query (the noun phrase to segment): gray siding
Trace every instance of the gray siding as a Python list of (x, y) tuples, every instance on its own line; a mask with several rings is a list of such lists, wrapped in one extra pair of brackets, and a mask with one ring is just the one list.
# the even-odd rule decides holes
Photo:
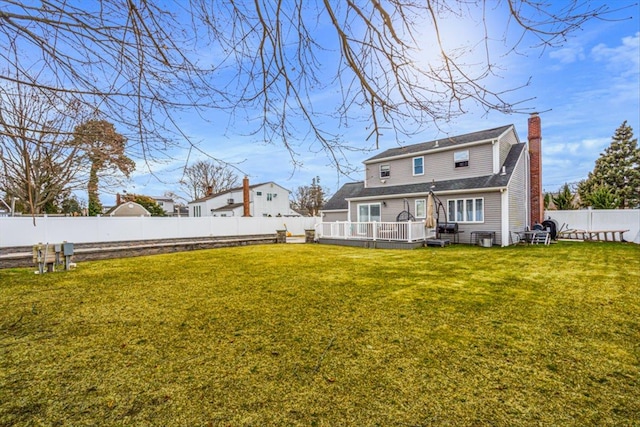
[(323, 222), (327, 222), (346, 221), (348, 220), (348, 212), (346, 211), (324, 211), (323, 213), (324, 215), (322, 219)]
[[(471, 235), (473, 231), (494, 231), (496, 236), (495, 244), (502, 245), (501, 220), (501, 192), (481, 192), (483, 193), (464, 194), (440, 197), (446, 211), (448, 208), (448, 201), (453, 200), (471, 198), (484, 198), (484, 223), (459, 223), (458, 228), (462, 232), (459, 236), (460, 243), (471, 243)], [(445, 222), (441, 215), (440, 222)]]
[[(414, 156), (388, 161), (382, 161), (366, 165), (366, 184), (369, 188), (374, 187), (400, 185), (421, 182), (427, 182), (466, 178), (493, 174), (493, 153), (491, 143), (465, 148), (458, 148), (424, 155), (425, 175), (413, 176), (413, 158), (418, 156)], [(469, 149), (469, 167), (455, 168), (453, 156), (454, 152)], [(380, 164), (388, 164), (390, 168), (390, 176), (381, 180), (379, 170)]]
[(515, 132), (511, 129), (504, 137), (499, 140), (499, 157), (500, 157), (499, 161), (500, 165), (503, 165), (511, 148), (511, 146), (518, 143), (518, 141)]
[(519, 159), (508, 186), (509, 204), (509, 229), (510, 233), (524, 230), (527, 225), (527, 210), (526, 208), (529, 204), (526, 170), (526, 151), (523, 151)]
[[(438, 212), (439, 218), (439, 222), (444, 223), (448, 216), (448, 201), (451, 200), (475, 198), (484, 198), (484, 222), (480, 223), (459, 223), (459, 230), (463, 232), (459, 236), (459, 243), (471, 243), (471, 233), (474, 231), (494, 231), (496, 236), (495, 245), (502, 245), (501, 220), (501, 214), (502, 210), (501, 195), (499, 191), (474, 193), (445, 196), (439, 196), (443, 206)], [(384, 199), (386, 206), (381, 205), (381, 220), (384, 222), (395, 222), (397, 215), (407, 208), (402, 199)], [(354, 201), (351, 202), (351, 221), (356, 222), (358, 205), (364, 203), (382, 203), (383, 200), (377, 200), (368, 202)], [(423, 196), (408, 198), (411, 214), (415, 215), (415, 199), (426, 199), (427, 195)], [(425, 218), (416, 218), (418, 222)], [(509, 242), (507, 235), (505, 243)]]

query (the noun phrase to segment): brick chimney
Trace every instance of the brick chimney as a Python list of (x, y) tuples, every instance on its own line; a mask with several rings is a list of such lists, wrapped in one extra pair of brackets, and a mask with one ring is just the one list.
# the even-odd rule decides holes
[(206, 195), (207, 197), (213, 195), (213, 186), (207, 186), (206, 191)]
[(250, 211), (250, 207), (249, 186), (249, 180), (247, 176), (245, 176), (243, 180), (243, 216), (245, 217), (249, 217), (251, 216)]
[(544, 199), (542, 191), (542, 168), (541, 135), (541, 120), (538, 113), (532, 113), (528, 120), (528, 139), (530, 163), (530, 225), (543, 222), (544, 210)]
[(116, 206), (119, 206), (121, 203), (121, 198), (120, 193), (117, 193), (116, 196)]

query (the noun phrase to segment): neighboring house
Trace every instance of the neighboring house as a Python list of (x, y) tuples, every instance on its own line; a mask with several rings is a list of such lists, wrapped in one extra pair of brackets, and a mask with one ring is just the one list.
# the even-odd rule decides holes
[(150, 212), (141, 205), (135, 202), (126, 201), (120, 204), (109, 209), (104, 215), (114, 217), (128, 217), (151, 216)]
[(156, 202), (163, 210), (167, 216), (177, 216), (175, 209), (176, 206), (173, 199), (172, 198), (164, 197), (165, 196), (160, 197), (156, 197), (152, 196), (152, 197)]
[(416, 221), (425, 220), (427, 211), (426, 200), (431, 191), (435, 196), (435, 210), (439, 223), (458, 223), (459, 242), (471, 243), (476, 232), (495, 232), (495, 244), (505, 246), (510, 244), (511, 232), (521, 231), (535, 223), (543, 222), (543, 201), (541, 183), (541, 137), (539, 116), (533, 113), (529, 119), (529, 143), (521, 143), (512, 125), (387, 150), (364, 161), (365, 181), (345, 184), (325, 205), (322, 214), (324, 222), (344, 221), (357, 222), (393, 222), (406, 218), (408, 212)]
[(216, 194), (210, 194), (202, 198), (188, 202), (190, 217), (215, 216), (221, 217), (240, 216), (266, 217), (287, 216), (301, 216), (290, 208), (289, 197), (291, 191), (273, 182), (269, 182), (251, 185), (246, 177), (243, 181), (243, 186), (224, 191)]
[(175, 205), (174, 208), (174, 216), (183, 217), (188, 217), (189, 215), (189, 208), (190, 207), (179, 204), (181, 205)]

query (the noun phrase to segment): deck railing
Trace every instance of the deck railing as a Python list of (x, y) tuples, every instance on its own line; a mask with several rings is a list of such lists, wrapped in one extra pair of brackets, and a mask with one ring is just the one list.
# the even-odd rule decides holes
[(362, 240), (379, 240), (409, 242), (421, 241), (435, 236), (435, 229), (425, 227), (425, 221), (410, 221), (406, 222), (324, 222), (317, 224), (316, 229), (317, 238), (324, 238)]

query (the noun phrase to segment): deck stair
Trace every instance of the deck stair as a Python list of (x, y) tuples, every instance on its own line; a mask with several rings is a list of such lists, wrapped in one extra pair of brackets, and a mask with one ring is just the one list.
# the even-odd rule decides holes
[(451, 243), (450, 239), (428, 239), (426, 240), (425, 241), (425, 245), (428, 246), (437, 246), (444, 247), (450, 245)]

